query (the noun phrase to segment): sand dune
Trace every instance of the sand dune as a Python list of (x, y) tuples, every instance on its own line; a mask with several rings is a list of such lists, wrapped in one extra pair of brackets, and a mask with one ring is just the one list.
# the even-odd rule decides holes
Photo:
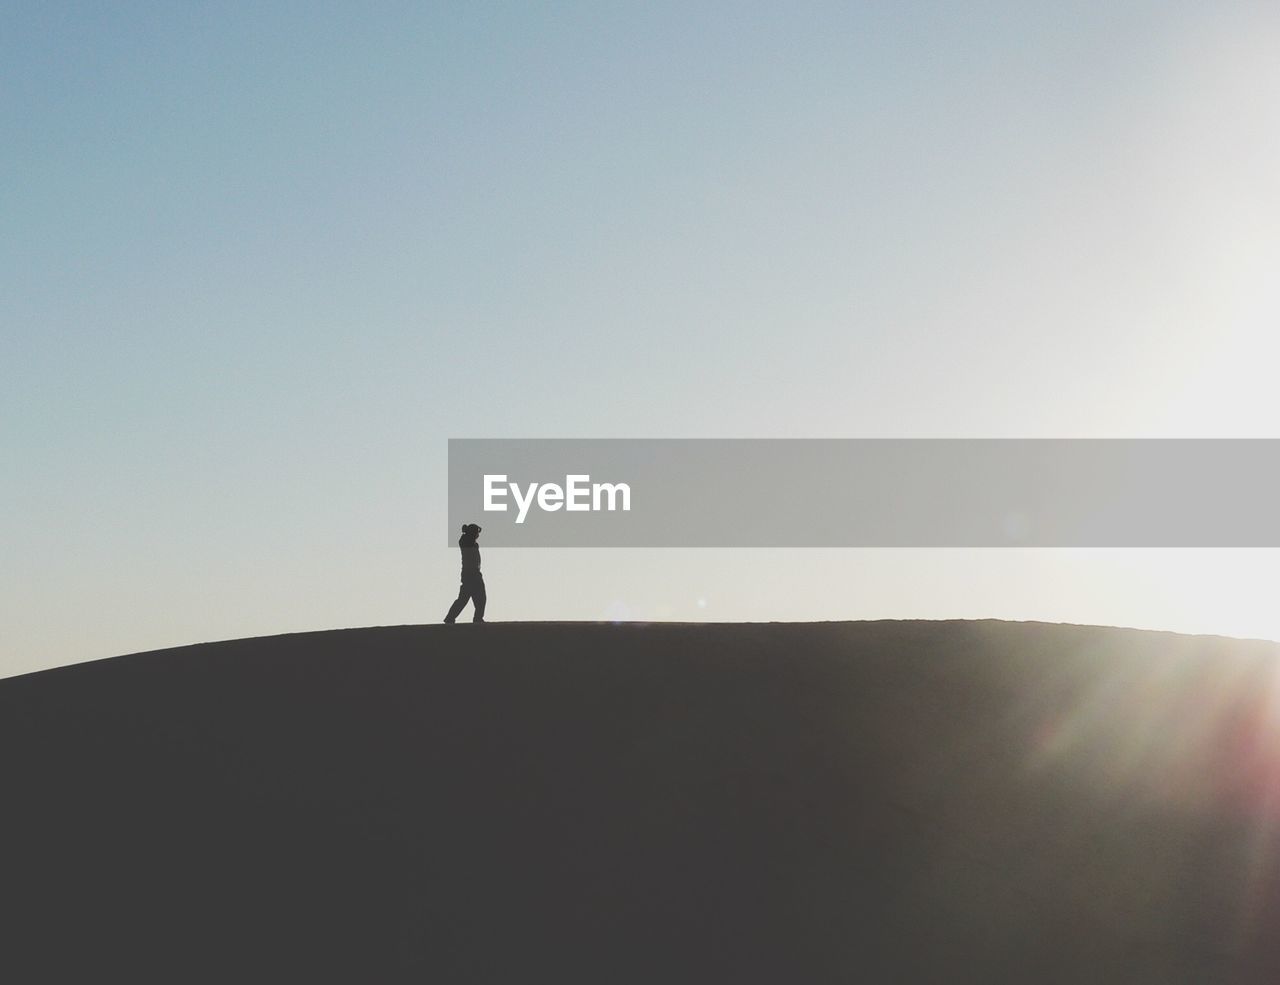
[(1, 964), (6, 981), (491, 983), (1244, 982), (1280, 981), (1280, 880), (1280, 645), (1051, 624), (944, 621), (745, 625), (496, 624), (368, 629), (271, 637), (139, 654), (0, 681), (0, 744), (4, 760)]

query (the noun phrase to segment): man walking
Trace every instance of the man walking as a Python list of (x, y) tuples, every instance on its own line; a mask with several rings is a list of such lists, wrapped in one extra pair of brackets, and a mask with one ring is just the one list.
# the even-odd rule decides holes
[(458, 542), (461, 553), (462, 569), (459, 593), (444, 620), (445, 624), (453, 624), (469, 600), (474, 603), (473, 623), (483, 623), (486, 603), (486, 592), (481, 570), (480, 552), (477, 541), (482, 528), (473, 523), (462, 526), (462, 534)]

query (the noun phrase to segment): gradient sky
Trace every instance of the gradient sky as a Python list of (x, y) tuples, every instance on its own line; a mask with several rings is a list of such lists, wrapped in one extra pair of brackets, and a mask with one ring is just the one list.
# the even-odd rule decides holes
[[(0, 675), (167, 645), (290, 631), (439, 620), (457, 585), (457, 553), (441, 547), (447, 437), (1212, 437), (1280, 437), (1276, 368), (1280, 345), (1280, 9), (1272, 2), (1007, 2), (965, 3), (208, 4), (11, 2), (0, 7), (0, 507)], [(1093, 622), (1280, 638), (1277, 551), (490, 551), (484, 556), (493, 619), (818, 619), (983, 616)]]

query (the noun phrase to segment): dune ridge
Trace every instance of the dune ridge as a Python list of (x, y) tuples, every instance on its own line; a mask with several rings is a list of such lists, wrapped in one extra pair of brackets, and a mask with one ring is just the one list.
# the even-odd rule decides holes
[(1264, 982), (1280, 975), (1280, 947), (1268, 938), (1280, 909), (1280, 644), (1072, 625), (951, 620), (799, 624), (507, 624), (370, 628), (230, 641), (124, 656), (0, 681), (0, 749), (4, 750), (2, 962), (15, 982), (72, 981), (123, 973), (130, 981), (611, 982)]

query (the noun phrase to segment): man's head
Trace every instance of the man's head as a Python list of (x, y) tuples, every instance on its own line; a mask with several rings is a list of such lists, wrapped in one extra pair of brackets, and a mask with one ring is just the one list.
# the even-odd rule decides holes
[(478, 536), (480, 533), (482, 528), (476, 524), (472, 523), (470, 524), (464, 524), (461, 529), (464, 534), (471, 536)]

